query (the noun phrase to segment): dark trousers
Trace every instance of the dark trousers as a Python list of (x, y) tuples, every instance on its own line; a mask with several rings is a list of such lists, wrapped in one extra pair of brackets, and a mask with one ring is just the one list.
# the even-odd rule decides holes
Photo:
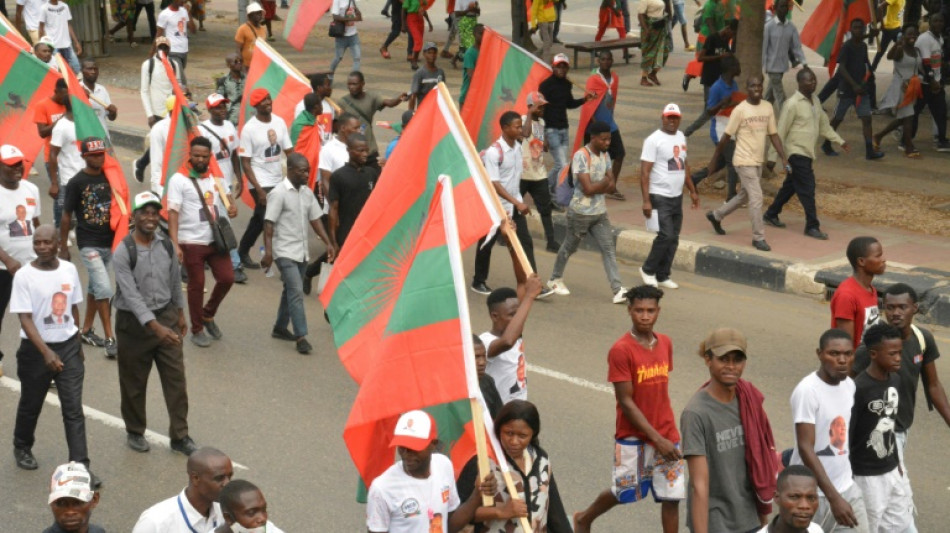
[[(390, 7), (391, 13), (391, 31), (384, 42), (383, 47), (388, 48), (399, 36), (402, 31), (402, 10), (403, 8), (401, 2), (397, 1), (391, 3)], [(406, 32), (408, 42), (407, 45), (407, 54), (411, 54), (414, 40), (411, 33)]]
[(659, 231), (652, 244), (650, 252), (642, 268), (645, 273), (656, 276), (658, 281), (664, 281), (670, 278), (671, 269), (679, 241), (679, 235), (682, 227), (683, 217), (682, 203), (683, 199), (682, 195), (673, 198), (650, 194), (649, 198), (653, 209), (657, 211), (659, 227)]
[[(12, 284), (13, 276), (6, 270), (0, 270), (0, 329), (2, 329), (2, 324), (12, 293)], [(3, 358), (3, 354), (0, 350), (0, 362)]]
[(815, 177), (812, 166), (813, 162), (810, 158), (801, 155), (793, 154), (787, 158), (793, 171), (788, 174), (774, 200), (765, 213), (765, 217), (777, 217), (781, 212), (784, 206), (793, 196), (797, 195), (805, 213), (806, 218), (805, 231), (813, 228), (819, 230), (820, 224), (817, 215), (815, 200), (815, 192), (816, 188)]
[(928, 86), (924, 85), (923, 90), (923, 97), (917, 100), (915, 107), (915, 112), (913, 120), (912, 134), (912, 138), (916, 137), (918, 128), (919, 116), (925, 106), (929, 108), (934, 121), (937, 126), (937, 135), (938, 141), (943, 142), (947, 140), (946, 134), (947, 124), (947, 116), (946, 93), (942, 86), (938, 93), (933, 93)]
[(143, 173), (150, 164), (150, 148), (146, 148), (143, 153), (134, 163), (136, 170), (141, 170)]
[[(180, 246), (183, 252), (185, 269), (188, 275), (187, 296), (188, 305), (193, 334), (197, 334), (204, 329), (204, 321), (213, 319), (220, 304), (231, 288), (234, 282), (234, 273), (229, 254), (217, 252), (212, 245), (187, 244), (183, 242)], [(215, 284), (208, 302), (202, 307), (205, 280), (205, 262), (209, 267), (215, 280)]]
[(541, 218), (546, 241), (548, 247), (559, 247), (554, 236), (554, 230), (552, 218), (552, 201), (547, 179), (532, 181), (522, 179), (520, 183), (520, 191), (522, 195), (530, 194)]
[[(253, 213), (239, 244), (238, 252), (241, 257), (248, 255), (250, 250), (254, 245), (263, 231), (264, 225), (264, 217), (266, 209), (265, 205), (261, 204), (256, 193), (256, 188), (251, 193), (255, 206)], [(268, 194), (274, 187), (262, 188)]]
[[(491, 254), (499, 232), (496, 232), (492, 239), (486, 245), (484, 237), (478, 241), (475, 262), (475, 269), (473, 280), (473, 284), (484, 283), (487, 279), (490, 267)], [(511, 218), (515, 224), (516, 228), (516, 234), (524, 250), (526, 256), (532, 268), (537, 272), (533, 249), (533, 241), (528, 230), (526, 218), (516, 211)]]
[(153, 1), (150, 1), (145, 4), (136, 3), (134, 14), (131, 24), (134, 31), (141, 12), (144, 8), (146, 14), (151, 38), (154, 40), (156, 33), (156, 26), (155, 7)]
[[(738, 175), (732, 163), (735, 147), (735, 141), (731, 141), (724, 146), (720, 154), (717, 164), (718, 168), (726, 167), (727, 171), (727, 201), (737, 195)], [(693, 173), (690, 177), (694, 184), (697, 185), (709, 175), (708, 168), (704, 168)]]
[(48, 347), (58, 355), (63, 364), (63, 370), (56, 374), (45, 366), (42, 353), (27, 339), (23, 339), (17, 352), (17, 373), (21, 386), (21, 393), (17, 410), (14, 434), (14, 448), (31, 449), (35, 441), (35, 430), (51, 381), (55, 381), (58, 392), (70, 461), (80, 462), (88, 466), (89, 462), (82, 398), (84, 375), (85, 368), (78, 333), (67, 341), (58, 343), (47, 343)]
[[(158, 338), (149, 328), (142, 326), (134, 314), (128, 311), (117, 310), (115, 322), (118, 351), (117, 361), (121, 402), (121, 412), (128, 433), (143, 435), (147, 426), (146, 410), (147, 384), (153, 364), (157, 368), (169, 417), (169, 437), (176, 441), (188, 436), (187, 416), (188, 412), (188, 402), (182, 345), (167, 346), (160, 343)], [(155, 312), (156, 320), (163, 326), (177, 330), (179, 308), (170, 305)]]

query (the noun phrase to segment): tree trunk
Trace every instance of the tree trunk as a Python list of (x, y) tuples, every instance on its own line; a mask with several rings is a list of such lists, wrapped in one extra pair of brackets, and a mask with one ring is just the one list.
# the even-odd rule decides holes
[(741, 66), (741, 75), (737, 82), (741, 91), (745, 91), (746, 80), (750, 74), (763, 74), (762, 69), (762, 46), (764, 34), (765, 4), (764, 0), (739, 0), (741, 16), (736, 39), (736, 54)]

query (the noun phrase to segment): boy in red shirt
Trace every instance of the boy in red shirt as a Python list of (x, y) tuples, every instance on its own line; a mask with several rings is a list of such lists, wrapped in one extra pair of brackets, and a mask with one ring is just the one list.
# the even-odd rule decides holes
[(627, 309), (633, 324), (632, 329), (622, 335), (610, 349), (608, 357), (608, 379), (614, 386), (617, 405), (613, 486), (599, 494), (593, 503), (585, 510), (574, 514), (574, 529), (576, 533), (589, 532), (593, 521), (617, 505), (642, 500), (652, 489), (654, 500), (660, 502), (663, 533), (675, 533), (678, 529), (678, 503), (685, 498), (685, 465), (679, 445), (680, 435), (674, 420), (668, 389), (668, 376), (672, 368), (672, 345), (669, 337), (652, 331), (660, 313), (659, 303), (664, 291), (644, 284), (626, 292)]
[(880, 316), (877, 291), (872, 284), (874, 276), (884, 274), (886, 263), (881, 243), (875, 238), (865, 236), (852, 239), (849, 243), (846, 254), (854, 274), (841, 283), (835, 291), (830, 304), (832, 316), (831, 327), (843, 330), (851, 336), (855, 346), (860, 345), (866, 328), (877, 323)]

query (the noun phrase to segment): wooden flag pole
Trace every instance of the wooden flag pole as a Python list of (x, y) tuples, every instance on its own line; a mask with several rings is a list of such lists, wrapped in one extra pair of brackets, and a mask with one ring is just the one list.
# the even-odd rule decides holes
[(323, 98), (333, 107), (335, 112), (337, 115), (341, 115), (343, 111), (342, 109), (335, 101), (328, 97)]
[[(511, 244), (526, 275), (534, 274), (534, 271), (514, 230), (508, 222), (507, 213), (502, 206), (494, 186), (488, 177), (480, 158), (477, 158), (477, 176), (487, 188), (491, 197), (497, 213), (503, 214), (503, 221), (499, 230), (503, 232)], [(460, 131), (465, 132), (464, 138), (472, 154), (478, 154), (477, 150), (469, 136), (462, 120), (449, 92), (444, 83), (440, 82), (438, 86), (440, 93), (450, 105), (448, 107)]]
[(309, 78), (305, 75), (298, 69), (288, 60), (278, 52), (263, 39), (262, 38), (258, 38), (255, 46), (263, 46), (275, 55), (283, 59), (289, 69), (293, 72), (303, 80), (309, 84)]
[[(488, 454), (485, 444), (486, 435), (484, 417), (482, 407), (479, 401), (475, 398), (470, 398), (473, 426), (475, 435), (478, 466), (478, 478), (479, 484), (487, 475), (491, 474)], [(493, 497), (482, 494), (482, 506), (487, 507), (495, 506)]]

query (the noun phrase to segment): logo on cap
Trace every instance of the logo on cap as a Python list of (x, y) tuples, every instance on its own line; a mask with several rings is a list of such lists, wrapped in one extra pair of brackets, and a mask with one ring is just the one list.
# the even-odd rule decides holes
[(665, 106), (663, 111), (662, 116), (666, 117), (667, 116), (681, 116), (681, 112), (679, 107), (674, 103), (670, 103)]
[(563, 63), (569, 66), (570, 62), (567, 55), (562, 53), (558, 53), (560, 54), (555, 55), (552, 62), (553, 65), (558, 65), (559, 63)]
[(104, 152), (106, 151), (106, 147), (105, 143), (102, 139), (94, 138), (90, 138), (83, 141), (83, 147), (82, 154), (88, 154)]

